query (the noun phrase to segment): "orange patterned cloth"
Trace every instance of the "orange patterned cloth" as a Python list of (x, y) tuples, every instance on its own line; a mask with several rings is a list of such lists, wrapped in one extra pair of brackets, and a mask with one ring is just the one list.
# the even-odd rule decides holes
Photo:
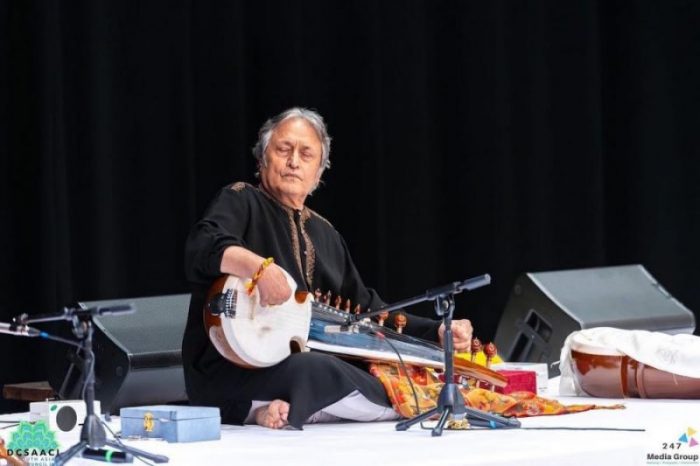
[[(432, 370), (408, 365), (407, 369), (416, 392), (420, 409), (416, 410), (413, 392), (405, 373), (397, 364), (385, 363), (371, 363), (370, 372), (380, 380), (387, 392), (389, 398), (395, 411), (405, 418), (409, 418), (436, 407), (439, 394), (443, 385)], [(604, 406), (592, 404), (586, 404), (564, 405), (555, 400), (544, 398), (530, 392), (515, 392), (505, 395), (481, 388), (462, 388), (461, 392), (465, 400), (465, 404), (472, 408), (509, 417), (522, 417), (563, 414), (580, 412), (596, 409), (623, 409), (624, 405), (619, 405)]]

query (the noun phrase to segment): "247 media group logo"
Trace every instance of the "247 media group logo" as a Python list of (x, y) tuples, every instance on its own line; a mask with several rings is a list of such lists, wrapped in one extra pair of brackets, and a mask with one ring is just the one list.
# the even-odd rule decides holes
[(646, 463), (650, 465), (654, 464), (673, 465), (696, 465), (700, 464), (700, 449), (697, 434), (697, 430), (691, 427), (687, 427), (686, 430), (679, 434), (674, 441), (662, 441), (655, 451), (646, 453)]

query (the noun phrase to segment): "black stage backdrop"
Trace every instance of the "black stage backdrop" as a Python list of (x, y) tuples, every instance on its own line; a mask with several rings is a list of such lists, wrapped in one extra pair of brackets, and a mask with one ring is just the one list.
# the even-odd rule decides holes
[[(515, 277), (522, 272), (641, 263), (678, 299), (697, 312), (700, 308), (699, 175), (700, 171), (700, 1), (596, 2), (528, 1), (229, 1), (43, 1), (0, 2), (0, 216), (0, 322), (20, 313), (52, 312), (73, 301), (155, 295), (186, 292), (182, 255), (185, 236), (220, 186), (235, 180), (254, 181), (254, 162), (250, 152), (259, 126), (267, 117), (295, 104), (315, 108), (326, 117), (333, 138), (332, 168), (309, 204), (332, 221), (347, 240), (365, 280), (389, 301), (416, 295), (431, 286), (490, 272), (494, 284), (457, 300), (457, 316), (471, 318), (481, 339), (491, 339)], [(46, 379), (41, 343), (0, 335), (1, 383)], [(0, 410), (18, 407), (5, 401)]]

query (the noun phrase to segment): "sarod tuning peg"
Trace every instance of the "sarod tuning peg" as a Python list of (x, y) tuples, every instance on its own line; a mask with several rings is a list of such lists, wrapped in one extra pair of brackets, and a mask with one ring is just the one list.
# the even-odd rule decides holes
[(383, 326), (385, 322), (389, 315), (389, 313), (388, 311), (384, 311), (378, 315), (378, 324), (379, 326)]
[[(475, 363), (477, 358), (478, 353), (482, 350), (482, 343), (478, 338), (474, 337), (471, 343), (471, 362)], [(478, 379), (469, 377), (467, 380), (467, 383), (470, 387), (479, 388), (480, 383)]]
[(407, 322), (407, 318), (405, 314), (403, 313), (397, 313), (394, 319), (394, 322), (397, 333), (402, 333), (403, 328), (406, 326)]
[(342, 301), (342, 297), (338, 296), (337, 295), (334, 302), (334, 306), (336, 309), (340, 309), (340, 306)]
[(350, 313), (351, 309), (351, 303), (350, 299), (347, 299), (345, 303), (344, 311), (348, 313)]
[[(495, 357), (497, 353), (497, 349), (494, 343), (490, 342), (485, 345), (483, 350), (486, 357), (486, 368), (489, 369), (491, 368), (492, 361), (494, 357)], [(495, 385), (490, 384), (490, 390), (493, 391), (495, 390)]]
[(482, 349), (482, 345), (481, 341), (477, 338), (475, 336), (472, 340), (471, 347), (471, 362), (475, 362), (477, 355)]
[(494, 343), (490, 342), (485, 345), (483, 350), (486, 357), (486, 368), (490, 368), (493, 359), (496, 355), (497, 353), (497, 349)]

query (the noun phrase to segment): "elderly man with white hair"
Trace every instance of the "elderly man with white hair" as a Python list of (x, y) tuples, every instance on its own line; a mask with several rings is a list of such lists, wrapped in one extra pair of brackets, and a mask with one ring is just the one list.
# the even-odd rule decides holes
[[(362, 363), (351, 363), (328, 354), (313, 352), (294, 353), (273, 367), (250, 369), (237, 366), (222, 357), (210, 342), (204, 328), (202, 313), (206, 292), (211, 283), (223, 274), (245, 277), (255, 277), (261, 305), (276, 305), (286, 302), (295, 290), (290, 289), (283, 270), (290, 274), (301, 290), (327, 290), (365, 308), (377, 309), (384, 303), (375, 291), (365, 286), (352, 260), (345, 242), (329, 221), (307, 207), (305, 201), (318, 185), (324, 170), (330, 167), (330, 139), (323, 119), (318, 113), (304, 108), (292, 108), (268, 120), (260, 129), (258, 141), (253, 150), (258, 163), (260, 182), (258, 186), (237, 182), (223, 188), (212, 202), (204, 216), (192, 229), (186, 244), (186, 274), (193, 287), (188, 322), (183, 340), (183, 359), (188, 396), (193, 404), (220, 406), (224, 423), (254, 422), (270, 428), (301, 428), (304, 423), (343, 419), (361, 421), (396, 419), (382, 384), (366, 371)], [(411, 316), (404, 331), (408, 334), (435, 341), (441, 341), (444, 329), (439, 322)], [(455, 320), (453, 324), (456, 350), (464, 350), (470, 345), (472, 329), (468, 320)]]

